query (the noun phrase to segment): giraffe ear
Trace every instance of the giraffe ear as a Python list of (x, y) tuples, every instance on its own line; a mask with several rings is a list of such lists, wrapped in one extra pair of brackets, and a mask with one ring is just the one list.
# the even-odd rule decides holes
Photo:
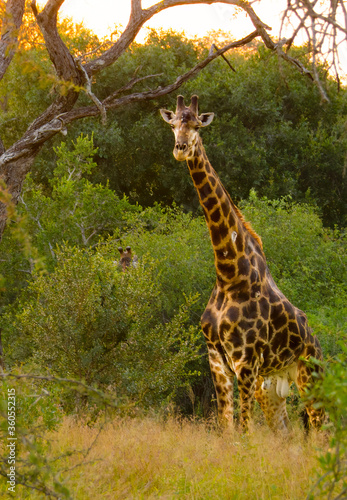
[(171, 111), (164, 109), (160, 109), (160, 113), (165, 122), (170, 123), (170, 122), (175, 116), (175, 114)]
[(199, 120), (201, 121), (201, 127), (203, 127), (207, 126), (212, 122), (214, 117), (214, 113), (204, 113), (199, 116)]

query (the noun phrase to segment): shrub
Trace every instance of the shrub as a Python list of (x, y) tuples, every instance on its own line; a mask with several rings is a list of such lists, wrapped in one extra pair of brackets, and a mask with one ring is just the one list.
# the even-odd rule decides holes
[(6, 333), (8, 360), (16, 361), (26, 343), (26, 355), (41, 367), (47, 367), (58, 376), (85, 380), (87, 384), (112, 385), (120, 398), (126, 398), (141, 406), (159, 405), (180, 386), (185, 383), (187, 374), (184, 366), (197, 356), (197, 327), (188, 326), (189, 310), (195, 299), (189, 297), (168, 322), (162, 319), (162, 291), (153, 262), (143, 260), (137, 268), (124, 273), (119, 270), (117, 262), (106, 258), (99, 252), (66, 247), (57, 252), (57, 266), (50, 275), (37, 275), (30, 286), (30, 297), (23, 300), (8, 317), (10, 326)]
[(346, 413), (347, 403), (347, 353), (346, 338), (340, 342), (341, 353), (327, 365), (323, 376), (317, 376), (317, 381), (307, 397), (314, 400), (317, 407), (324, 406), (328, 414), (330, 422), (325, 427), (331, 430), (330, 447), (328, 452), (320, 455), (319, 460), (320, 467), (319, 474), (319, 478), (309, 497), (311, 499), (316, 498), (319, 494), (321, 498), (325, 498), (329, 500), (346, 498), (347, 494), (347, 417)]

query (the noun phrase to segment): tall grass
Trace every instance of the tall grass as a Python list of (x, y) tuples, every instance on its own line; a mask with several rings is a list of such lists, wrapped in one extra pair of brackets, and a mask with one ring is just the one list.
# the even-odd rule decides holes
[[(134, 419), (116, 419), (100, 428), (89, 426), (66, 417), (59, 430), (47, 436), (51, 444), (49, 452), (53, 456), (62, 456), (70, 449), (76, 453), (57, 461), (57, 469), (65, 471), (59, 477), (69, 489), (73, 498), (82, 500), (113, 499), (189, 499), (286, 500), (305, 499), (316, 478), (317, 450), (326, 447), (323, 436), (314, 434), (306, 439), (299, 428), (295, 428), (289, 438), (276, 436), (262, 425), (256, 426), (250, 434), (245, 436), (235, 431), (221, 434), (205, 423), (179, 420), (170, 417), (166, 422), (148, 418)], [(41, 498), (32, 491), (28, 497), (18, 486), (17, 498)]]

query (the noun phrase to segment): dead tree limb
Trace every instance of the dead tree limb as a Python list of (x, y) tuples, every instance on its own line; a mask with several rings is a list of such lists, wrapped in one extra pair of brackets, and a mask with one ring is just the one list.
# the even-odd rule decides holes
[(2, 79), (7, 69), (11, 62), (16, 50), (18, 39), (18, 32), (21, 25), (24, 11), (25, 0), (8, 0), (1, 29), (0, 52), (0, 80)]

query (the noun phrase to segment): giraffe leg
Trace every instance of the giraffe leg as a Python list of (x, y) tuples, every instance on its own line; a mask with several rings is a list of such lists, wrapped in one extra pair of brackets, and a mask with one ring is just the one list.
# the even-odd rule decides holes
[(252, 406), (256, 387), (257, 377), (257, 367), (253, 367), (248, 365), (241, 365), (236, 368), (236, 372), (240, 397), (240, 421), (243, 432), (247, 432), (249, 428), (249, 422), (250, 424)]
[[(265, 416), (267, 422), (270, 428), (275, 431), (288, 431), (290, 424), (287, 413), (286, 404), (286, 398), (281, 396), (281, 384), (275, 376), (265, 380), (261, 377), (258, 377), (255, 393), (255, 397), (261, 408)], [(287, 381), (288, 388), (289, 390), (289, 385)]]
[[(299, 360), (297, 364), (296, 384), (298, 388), (301, 395), (304, 395), (307, 389), (313, 382), (312, 372), (317, 370), (315, 367), (314, 369), (307, 365), (304, 360)], [(325, 413), (323, 408), (314, 408), (314, 401), (310, 400), (305, 404), (306, 411), (308, 415), (311, 426), (318, 429), (323, 425)]]
[(227, 364), (225, 359), (221, 352), (217, 348), (208, 346), (208, 351), (210, 368), (216, 392), (218, 412), (218, 417), (219, 425), (223, 428), (231, 427), (233, 423), (233, 384), (234, 374)]

